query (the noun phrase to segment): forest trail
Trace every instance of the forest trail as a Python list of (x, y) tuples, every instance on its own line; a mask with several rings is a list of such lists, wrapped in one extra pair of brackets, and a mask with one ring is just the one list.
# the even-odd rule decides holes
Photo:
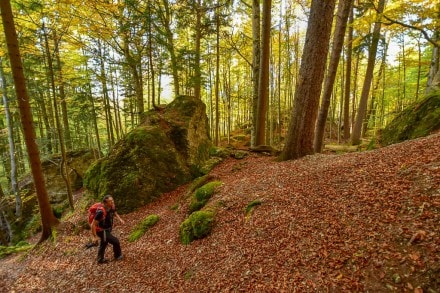
[[(16, 255), (0, 260), (0, 292), (294, 292), (348, 291), (355, 292), (440, 292), (440, 132), (425, 138), (409, 141), (372, 151), (337, 155), (313, 155), (296, 161), (276, 162), (273, 157), (252, 155), (240, 160), (228, 158), (210, 173), (224, 183), (209, 203), (217, 207), (214, 229), (209, 236), (184, 246), (179, 241), (179, 225), (187, 217), (187, 206), (181, 201), (186, 191), (185, 186), (163, 195), (161, 199), (130, 214), (122, 215), (125, 224), (115, 226), (115, 234), (120, 237), (125, 260), (101, 265), (96, 264), (96, 248), (84, 249), (90, 231), (74, 232), (73, 228), (59, 231), (55, 242), (49, 242), (25, 255)], [(160, 221), (135, 243), (128, 242), (127, 237), (138, 222), (150, 214), (160, 215)], [(245, 216), (245, 207), (254, 200), (262, 201), (249, 216)], [(84, 210), (69, 219), (71, 228), (86, 215)], [(111, 259), (111, 247), (106, 254)], [(180, 203), (178, 210), (172, 207)]]

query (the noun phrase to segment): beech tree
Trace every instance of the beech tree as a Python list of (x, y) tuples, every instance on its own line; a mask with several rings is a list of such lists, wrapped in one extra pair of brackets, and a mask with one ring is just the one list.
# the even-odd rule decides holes
[(271, 0), (267, 0), (263, 2), (263, 14), (261, 52), (259, 73), (258, 90), (258, 104), (256, 116), (257, 117), (256, 130), (256, 146), (263, 145), (265, 144), (265, 135), (266, 117), (268, 104), (269, 94), (269, 65), (270, 53), (271, 19)]
[(353, 130), (351, 141), (353, 145), (357, 145), (361, 143), (360, 142), (362, 132), (362, 128), (367, 111), (367, 107), (368, 99), (370, 92), (371, 85), (373, 77), (373, 73), (375, 64), (378, 45), (379, 42), (381, 25), (380, 20), (380, 15), (383, 11), (385, 6), (385, 0), (380, 0), (378, 8), (378, 18), (374, 25), (373, 32), (371, 36), (371, 42), (368, 53), (368, 62), (363, 85), (356, 118), (355, 124)]
[(316, 118), (318, 113), (319, 101), (324, 73), (329, 44), (335, 0), (312, 0), (310, 13), (298, 82), (295, 93), (294, 102), (294, 106), (284, 148), (280, 158), (282, 160), (296, 159), (314, 153), (313, 142)]
[[(316, 127), (316, 131), (314, 145), (315, 152), (321, 152), (323, 145), (325, 127), (327, 120), (329, 106), (335, 81), (336, 75), (344, 41), (346, 26), (353, 0), (340, 0), (338, 6), (338, 10), (336, 18), (336, 25), (330, 59), (330, 62), (327, 75), (325, 80), (321, 106)], [(348, 75), (346, 78), (351, 79)]]
[(1, 0), (0, 5), (1, 13), (3, 24), (13, 76), (15, 87), (23, 129), (26, 146), (38, 201), (41, 216), (42, 226), (42, 233), (39, 243), (49, 238), (52, 233), (52, 227), (59, 223), (53, 214), (45, 184), (39, 153), (38, 145), (36, 143), (36, 136), (33, 124), (33, 120), (26, 85), (18, 42), (10, 1), (8, 0)]

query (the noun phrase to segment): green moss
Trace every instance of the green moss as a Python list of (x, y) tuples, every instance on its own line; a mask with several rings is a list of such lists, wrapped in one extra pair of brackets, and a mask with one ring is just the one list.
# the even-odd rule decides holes
[(204, 207), (209, 200), (215, 192), (215, 189), (223, 183), (219, 181), (213, 181), (208, 183), (197, 189), (196, 190), (193, 194), (189, 208), (190, 213), (197, 211)]
[(201, 239), (207, 236), (211, 232), (214, 219), (214, 211), (196, 211), (189, 216), (180, 226), (180, 239), (182, 243), (186, 245), (197, 239)]
[(257, 200), (254, 200), (247, 205), (245, 209), (245, 216), (248, 217), (249, 217), (253, 209), (257, 206), (258, 206), (262, 204), (262, 201), (259, 199), (255, 199)]
[(384, 146), (428, 135), (434, 131), (440, 129), (440, 92), (432, 92), (421, 101), (407, 108), (396, 116), (383, 130), (381, 134), (381, 142)]
[(12, 254), (24, 251), (28, 251), (33, 248), (33, 245), (28, 244), (27, 242), (22, 241), (13, 246), (0, 246), (0, 259)]
[(148, 216), (138, 224), (136, 225), (131, 233), (128, 238), (128, 242), (133, 242), (139, 239), (140, 237), (144, 235), (146, 231), (156, 224), (159, 220), (160, 219), (158, 215), (153, 214)]

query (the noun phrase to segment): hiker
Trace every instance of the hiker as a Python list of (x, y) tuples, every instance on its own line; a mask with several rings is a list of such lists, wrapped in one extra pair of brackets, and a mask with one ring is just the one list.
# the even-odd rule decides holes
[(96, 214), (91, 224), (91, 228), (92, 234), (96, 243), (100, 241), (99, 246), (98, 255), (97, 259), (98, 263), (104, 263), (108, 261), (104, 257), (106, 248), (109, 243), (113, 246), (113, 251), (115, 260), (122, 260), (123, 256), (121, 250), (119, 239), (113, 235), (111, 233), (113, 225), (113, 221), (114, 215), (122, 224), (125, 223), (117, 213), (115, 209), (115, 204), (112, 195), (106, 195), (103, 199), (103, 203), (105, 210), (101, 209), (97, 209)]

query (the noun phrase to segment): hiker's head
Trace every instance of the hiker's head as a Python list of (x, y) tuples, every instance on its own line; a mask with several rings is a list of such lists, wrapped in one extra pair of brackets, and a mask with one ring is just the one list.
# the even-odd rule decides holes
[(114, 201), (112, 196), (110, 195), (105, 195), (103, 199), (103, 201), (104, 205), (110, 208), (113, 208), (114, 210), (115, 206)]

